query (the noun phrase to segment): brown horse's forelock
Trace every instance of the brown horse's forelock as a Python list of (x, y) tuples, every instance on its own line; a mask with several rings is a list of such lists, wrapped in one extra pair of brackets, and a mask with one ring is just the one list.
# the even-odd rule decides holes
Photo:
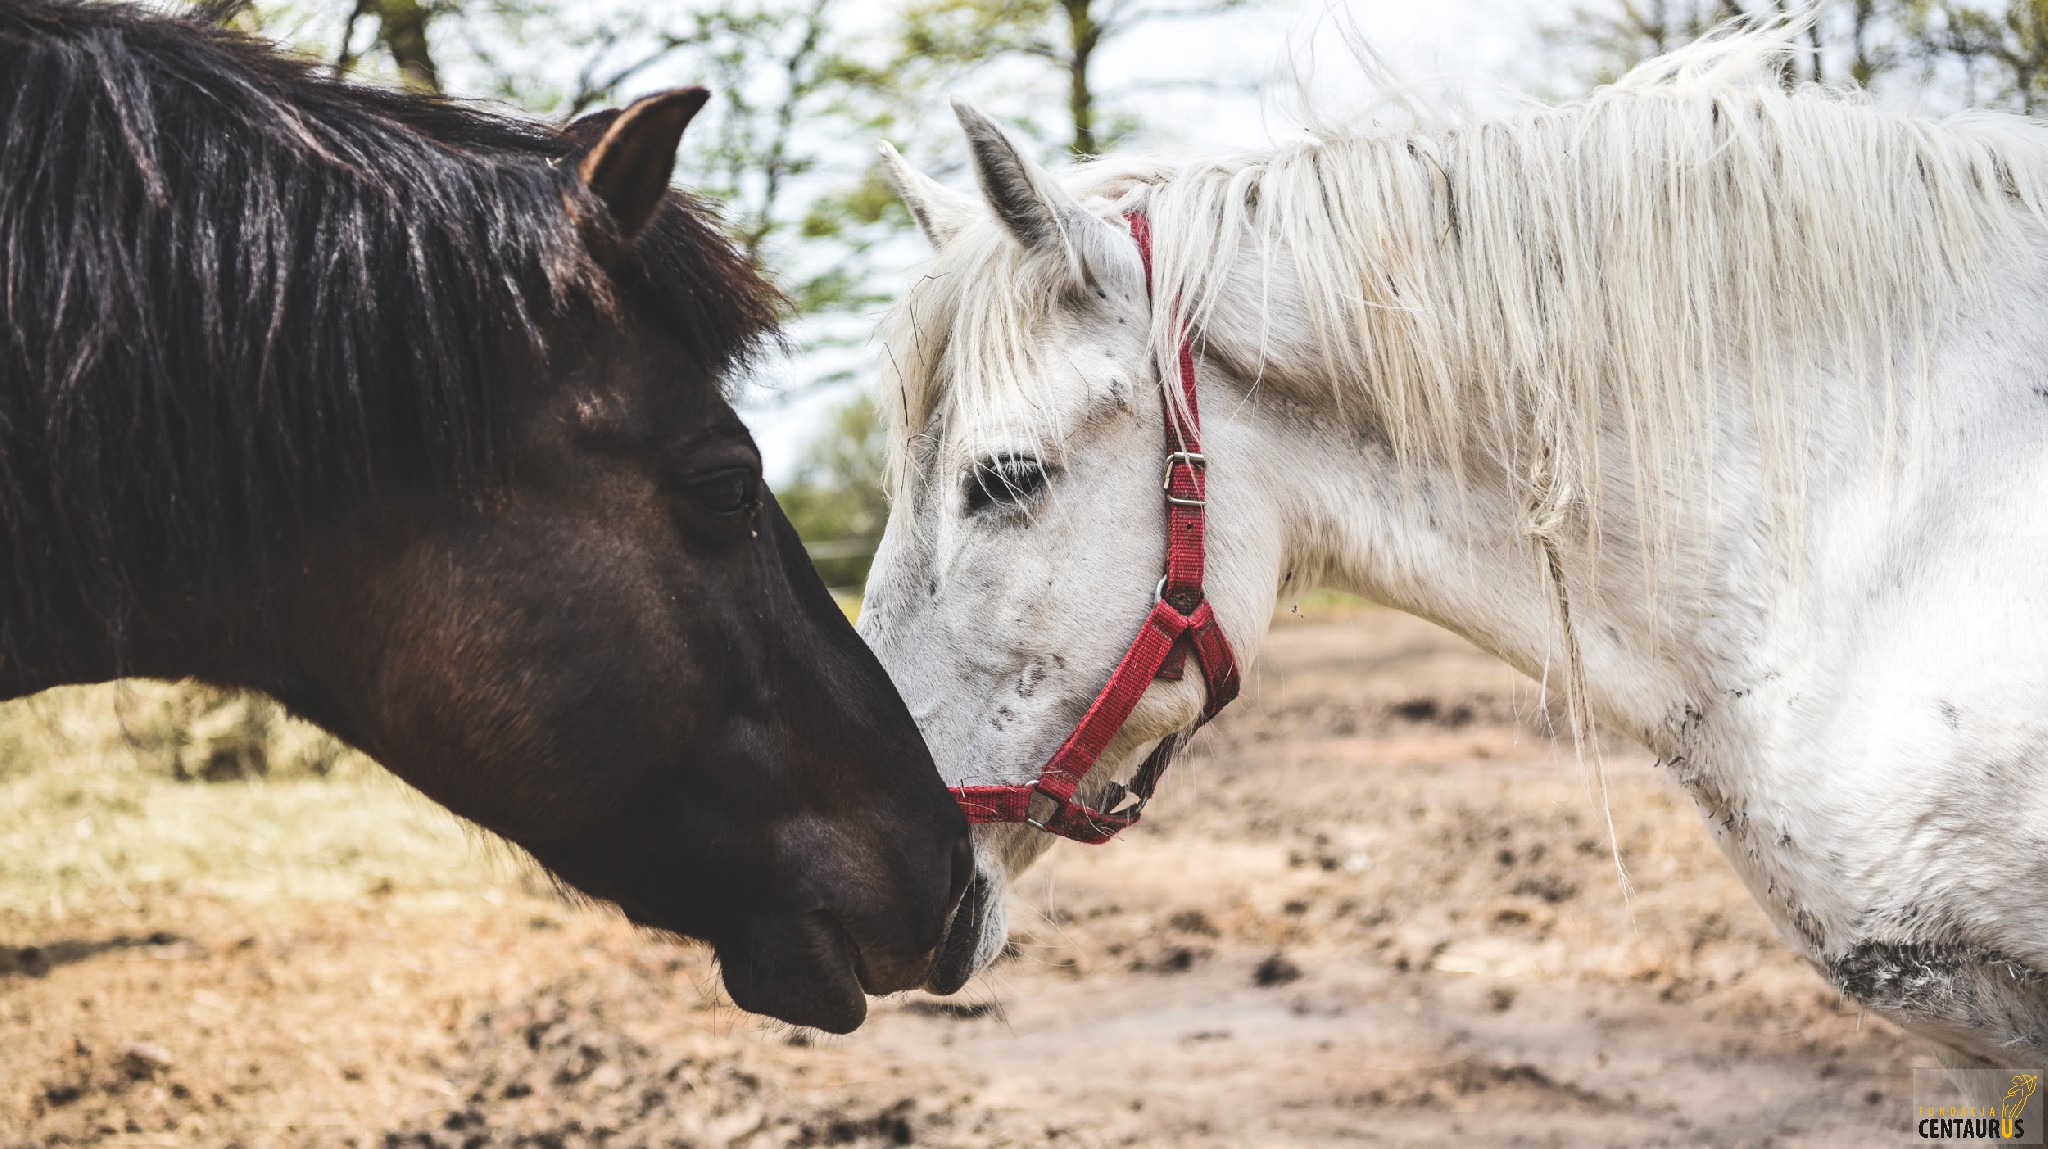
[(531, 375), (563, 321), (658, 324), (705, 380), (720, 379), (772, 330), (779, 299), (698, 204), (677, 194), (623, 259), (598, 267), (571, 218), (601, 211), (573, 174), (574, 141), (551, 129), (437, 99), (330, 81), (307, 64), (194, 16), (175, 20), (124, 5), (63, 0), (0, 0), (0, 658), (53, 595), (114, 621), (131, 605), (136, 587), (171, 574), (190, 579), (393, 482), (464, 486), (502, 463), (507, 379)]

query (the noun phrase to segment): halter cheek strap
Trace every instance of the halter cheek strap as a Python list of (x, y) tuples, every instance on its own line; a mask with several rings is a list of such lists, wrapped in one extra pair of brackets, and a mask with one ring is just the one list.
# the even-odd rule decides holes
[[(1176, 356), (1181, 404), (1162, 392), (1167, 438), (1162, 486), (1167, 507), (1167, 555), (1155, 603), (1132, 643), (1091, 706), (1043, 768), (1035, 784), (953, 787), (954, 797), (972, 824), (1025, 822), (1045, 831), (1088, 844), (1104, 843), (1125, 827), (1136, 823), (1172, 757), (1178, 739), (1165, 739), (1136, 773), (1128, 787), (1111, 786), (1105, 811), (1075, 801), (1075, 792), (1155, 679), (1180, 680), (1189, 654), (1195, 657), (1208, 691), (1197, 729), (1238, 695), (1240, 680), (1232, 649), (1204, 594), (1206, 483), (1206, 462), (1201, 452), (1194, 363), (1189, 335), (1182, 331)], [(1126, 216), (1145, 268), (1149, 293), (1152, 279), (1151, 234), (1148, 217), (1138, 211)]]

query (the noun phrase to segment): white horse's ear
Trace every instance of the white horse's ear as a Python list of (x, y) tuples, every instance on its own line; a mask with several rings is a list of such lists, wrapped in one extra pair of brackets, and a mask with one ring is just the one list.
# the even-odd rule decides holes
[(970, 144), (978, 181), (986, 200), (1006, 229), (1029, 250), (1064, 253), (1079, 283), (1090, 279), (1092, 256), (1112, 238), (1112, 229), (1063, 190), (1042, 167), (1027, 158), (997, 124), (957, 97), (951, 103)]
[(935, 250), (941, 249), (963, 228), (975, 218), (978, 206), (971, 197), (947, 187), (911, 167), (890, 143), (884, 141), (878, 146), (886, 174), (921, 230)]

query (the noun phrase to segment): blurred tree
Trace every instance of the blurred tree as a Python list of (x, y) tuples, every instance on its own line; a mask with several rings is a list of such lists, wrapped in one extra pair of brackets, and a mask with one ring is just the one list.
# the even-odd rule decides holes
[(1885, 44), (1882, 39), (1882, 25), (1888, 8), (1896, 6), (1897, 0), (1850, 0), (1847, 4), (1847, 27), (1845, 36), (1849, 49), (1849, 78), (1858, 84), (1867, 87), (1882, 73), (1896, 66), (1898, 62), (1896, 48)]
[[(521, 5), (498, 29), (512, 47), (483, 55), (490, 90), (525, 107), (571, 116), (663, 83), (700, 83), (712, 89), (715, 98), (686, 135), (679, 167), (685, 185), (726, 207), (736, 240), (777, 275), (799, 316), (843, 313), (874, 304), (883, 297), (867, 258), (871, 249), (907, 224), (907, 216), (881, 195), (872, 173), (872, 140), (897, 94), (882, 80), (886, 70), (862, 57), (863, 44), (842, 0), (745, 0), (688, 8), (613, 7), (607, 10), (548, 4), (545, 0), (498, 0)], [(536, 50), (578, 60), (567, 86), (554, 87), (531, 66)], [(808, 336), (840, 341), (851, 337), (814, 330)]]
[(1785, 18), (1819, 11), (1819, 18), (1807, 29), (1808, 53), (1787, 65), (1785, 80), (1812, 79), (1865, 84), (1897, 66), (1905, 55), (1899, 43), (1900, 19), (1908, 0), (1611, 0), (1576, 5), (1565, 19), (1541, 27), (1541, 35), (1552, 51), (1573, 59), (1571, 69), (1583, 79), (1599, 83), (1612, 81), (1639, 63), (1679, 47), (1732, 20)]
[[(1908, 4), (1908, 26), (1923, 57), (1933, 63), (1947, 58), (1962, 68), (1970, 102), (2005, 105), (2030, 115), (2048, 113), (2048, 0), (2015, 0), (1991, 5), (1958, 0), (1921, 0)], [(1988, 78), (1991, 91), (1986, 95), (1979, 82)]]
[(1642, 61), (1653, 58), (1691, 40), (1731, 14), (1728, 9), (1737, 7), (1726, 0), (1624, 0), (1620, 3), (1576, 3), (1565, 18), (1542, 28), (1543, 37), (1552, 50), (1589, 54), (1593, 63), (1572, 68), (1596, 82), (1609, 82)]
[(1786, 78), (1874, 86), (1889, 79), (1938, 88), (1960, 86), (1958, 104), (2003, 107), (2033, 115), (2048, 111), (2048, 0), (1611, 0), (1577, 5), (1567, 19), (1544, 27), (1543, 36), (1553, 51), (1575, 61), (1582, 80), (1610, 81), (1638, 63), (1681, 45), (1732, 19), (1815, 15), (1807, 33), (1809, 51), (1788, 66)]
[(367, 21), (375, 27), (374, 46), (386, 51), (404, 87), (415, 90), (438, 93), (442, 91), (440, 76), (431, 52), (428, 31), (429, 25), (445, 6), (419, 0), (355, 0), (345, 17), (334, 67), (337, 75), (349, 75), (362, 55), (355, 45), (359, 25)]
[(813, 442), (793, 482), (779, 486), (776, 499), (809, 548), (815, 564), (829, 587), (856, 589), (863, 586), (875, 547), (888, 518), (888, 504), (883, 485), (887, 444), (877, 404), (865, 393), (838, 409), (826, 429)]
[(1084, 156), (1096, 154), (1122, 133), (1114, 128), (1105, 132), (1099, 122), (1099, 92), (1092, 68), (1099, 48), (1148, 24), (1211, 17), (1246, 7), (1253, 0), (912, 0), (903, 15), (900, 58), (892, 72), (909, 89), (931, 90), (943, 84), (946, 77), (1009, 57), (1022, 57), (1050, 64), (1064, 80), (1071, 153)]

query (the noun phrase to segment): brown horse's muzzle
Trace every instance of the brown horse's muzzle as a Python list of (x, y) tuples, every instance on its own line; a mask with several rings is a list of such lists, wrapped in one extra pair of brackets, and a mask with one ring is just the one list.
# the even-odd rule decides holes
[(739, 1008), (839, 1034), (850, 1033), (866, 1019), (866, 995), (885, 995), (914, 988), (927, 981), (941, 934), (973, 873), (972, 850), (964, 834), (953, 848), (949, 886), (940, 914), (907, 930), (882, 928), (872, 915), (821, 907), (798, 913), (756, 916), (731, 940), (719, 942), (716, 947), (727, 992)]

